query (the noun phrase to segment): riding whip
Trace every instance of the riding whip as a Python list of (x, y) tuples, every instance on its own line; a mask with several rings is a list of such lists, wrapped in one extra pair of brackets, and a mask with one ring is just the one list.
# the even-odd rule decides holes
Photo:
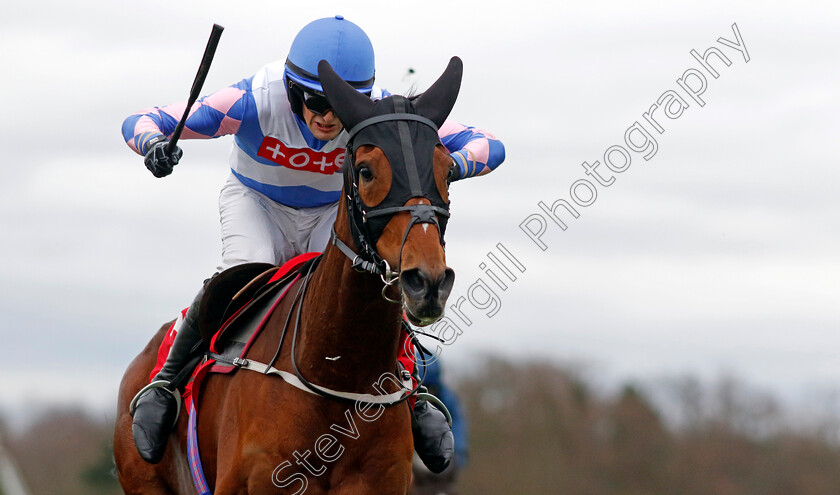
[(182, 117), (178, 123), (168, 144), (166, 150), (167, 154), (172, 153), (181, 134), (191, 108), (197, 99), (204, 83), (214, 56), (219, 41), (224, 28), (218, 24), (214, 24), (199, 67), (191, 89), (188, 101)]

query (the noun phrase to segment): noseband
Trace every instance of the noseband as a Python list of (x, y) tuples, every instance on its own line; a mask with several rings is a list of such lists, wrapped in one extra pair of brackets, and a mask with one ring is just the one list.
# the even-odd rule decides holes
[[(434, 179), (433, 156), (417, 154), (439, 143), (438, 128), (429, 118), (406, 112), (406, 107), (412, 104), (402, 96), (392, 96), (395, 112), (376, 116), (361, 121), (350, 130), (347, 146), (348, 160), (345, 164), (345, 189), (349, 222), (352, 238), (359, 251), (355, 252), (332, 232), (332, 242), (351, 260), (354, 269), (380, 275), (384, 283), (383, 298), (386, 289), (398, 280), (400, 266), (393, 271), (388, 262), (377, 253), (376, 244), (390, 219), (399, 212), (406, 211), (412, 215), (402, 237), (398, 259), (401, 264), (402, 252), (410, 229), (416, 224), (433, 224), (437, 228), (441, 245), (444, 246), (444, 234), (449, 215), (449, 205), (441, 196)], [(386, 197), (376, 206), (367, 206), (360, 196), (357, 171), (354, 166), (356, 149), (363, 144), (371, 144), (382, 149), (391, 165), (392, 182)], [(404, 205), (409, 199), (418, 197), (428, 200), (431, 204)]]

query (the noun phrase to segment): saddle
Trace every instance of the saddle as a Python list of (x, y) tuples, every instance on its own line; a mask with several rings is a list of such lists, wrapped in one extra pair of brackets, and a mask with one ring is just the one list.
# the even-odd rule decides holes
[(277, 305), (283, 298), (289, 285), (300, 274), (310, 271), (320, 259), (320, 253), (307, 253), (296, 257), (279, 267), (263, 263), (251, 263), (234, 267), (223, 272), (209, 283), (201, 303), (198, 321), (202, 339), (210, 344), (209, 348), (212, 353), (228, 356), (234, 354), (238, 356), (243, 355)]
[(266, 289), (266, 283), (280, 267), (266, 263), (248, 263), (230, 268), (218, 274), (207, 283), (204, 294), (200, 302), (197, 325), (203, 341), (210, 342), (215, 334), (228, 317), (249, 303), (258, 291)]
[[(175, 381), (182, 382), (194, 374), (194, 369), (208, 348), (211, 353), (224, 357), (223, 361), (231, 361), (236, 357), (243, 356), (269, 316), (285, 294), (285, 290), (298, 275), (313, 268), (320, 258), (320, 253), (307, 253), (291, 259), (281, 267), (265, 263), (248, 263), (232, 267), (218, 274), (207, 282), (204, 294), (200, 302), (197, 326), (202, 338), (201, 354), (197, 355)], [(149, 376), (154, 377), (165, 362), (175, 337), (175, 321), (159, 347), (157, 364)], [(188, 384), (183, 395), (188, 396), (192, 390)]]

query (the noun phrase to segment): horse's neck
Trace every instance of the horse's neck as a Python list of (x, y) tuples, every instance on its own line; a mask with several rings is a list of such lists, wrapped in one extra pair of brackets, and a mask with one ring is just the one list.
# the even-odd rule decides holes
[(312, 381), (324, 386), (341, 388), (347, 391), (365, 392), (383, 373), (394, 372), (397, 353), (401, 313), (399, 305), (386, 301), (381, 294), (383, 283), (378, 276), (367, 273), (360, 273), (351, 268), (350, 260), (330, 243), (310, 281), (302, 310), (300, 336), (296, 354), (298, 369)]

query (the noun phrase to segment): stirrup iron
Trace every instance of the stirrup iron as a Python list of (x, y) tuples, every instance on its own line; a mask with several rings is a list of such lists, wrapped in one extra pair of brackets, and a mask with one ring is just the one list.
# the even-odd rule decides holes
[(182, 399), (181, 395), (176, 388), (175, 392), (168, 388), (171, 382), (166, 380), (156, 380), (143, 387), (133, 398), (129, 405), (129, 413), (133, 418), (138, 401), (143, 394), (149, 390), (156, 388), (162, 388), (174, 396), (176, 400), (177, 408), (173, 425), (176, 424), (180, 414)]
[[(445, 405), (439, 398), (432, 394), (425, 391), (421, 391), (416, 394), (416, 400), (424, 400), (432, 404), (443, 413), (448, 423), (450, 428), (452, 427), (452, 417), (448, 409)], [(427, 387), (421, 387), (424, 389)]]

